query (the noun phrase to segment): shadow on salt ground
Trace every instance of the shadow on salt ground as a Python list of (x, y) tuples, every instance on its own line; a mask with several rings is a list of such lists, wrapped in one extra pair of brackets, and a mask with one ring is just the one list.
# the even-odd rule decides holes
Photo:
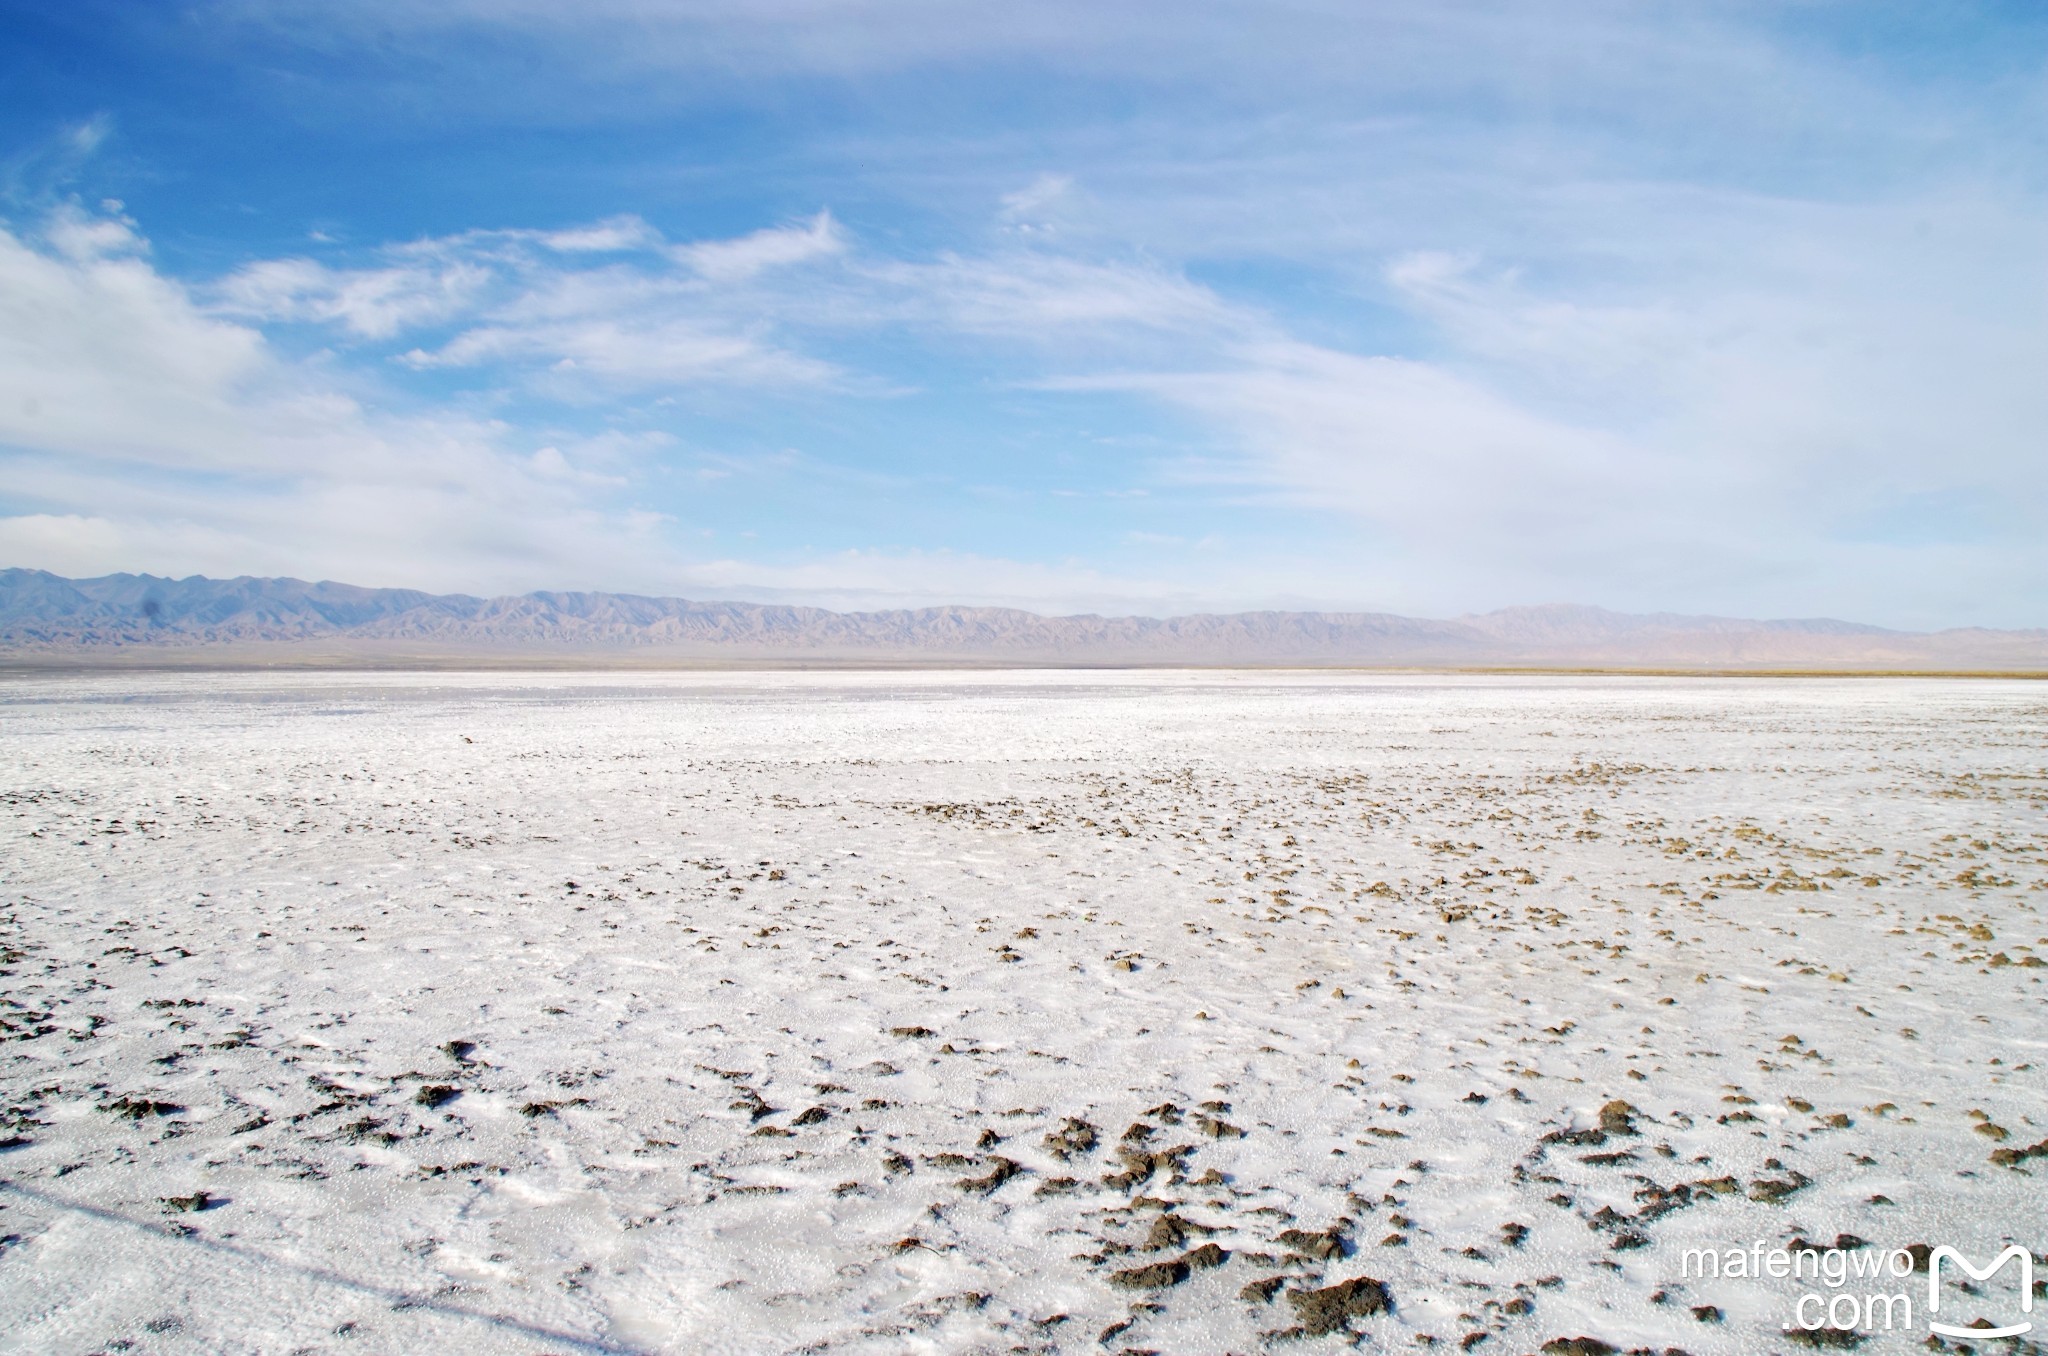
[(73, 1201), (22, 1184), (0, 1179), (0, 1192), (9, 1192), (39, 1203), (217, 1253), (229, 1255), (335, 1287), (383, 1299), (399, 1310), (424, 1310), (579, 1350), (609, 1356), (646, 1356), (642, 1349), (602, 1339), (577, 1335), (351, 1278), (336, 1271), (282, 1260), (252, 1248), (211, 1238), (184, 1227), (134, 1217), (120, 1212)]

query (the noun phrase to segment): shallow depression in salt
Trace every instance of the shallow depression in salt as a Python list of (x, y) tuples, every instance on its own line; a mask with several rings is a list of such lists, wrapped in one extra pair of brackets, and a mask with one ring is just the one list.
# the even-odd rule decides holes
[(1247, 673), (19, 676), (0, 685), (0, 1349), (26, 1351), (1212, 1351), (1457, 1348), (1520, 1353), (1583, 1335), (1621, 1350), (1788, 1351), (1789, 1282), (1682, 1275), (1682, 1252), (1809, 1240), (2044, 1249), (2048, 688), (1973, 681), (1455, 677)]

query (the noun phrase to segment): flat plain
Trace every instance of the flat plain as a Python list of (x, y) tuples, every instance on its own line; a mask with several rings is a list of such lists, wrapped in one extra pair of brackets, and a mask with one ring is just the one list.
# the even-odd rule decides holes
[[(2047, 1244), (2048, 684), (1969, 680), (1467, 677), (1247, 672), (598, 675), (194, 674), (11, 677), (0, 692), (0, 1350), (44, 1352), (720, 1352), (1438, 1350), (1796, 1352), (1790, 1281), (1683, 1276), (1686, 1248)], [(1944, 1300), (1943, 1317), (2002, 1316), (1990, 1287)]]

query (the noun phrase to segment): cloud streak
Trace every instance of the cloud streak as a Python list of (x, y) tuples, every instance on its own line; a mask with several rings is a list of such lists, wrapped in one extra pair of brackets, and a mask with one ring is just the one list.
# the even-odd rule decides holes
[(829, 213), (823, 211), (803, 225), (766, 228), (735, 239), (686, 244), (675, 247), (673, 256), (704, 278), (714, 282), (741, 282), (769, 269), (788, 267), (841, 254), (848, 247), (844, 235)]

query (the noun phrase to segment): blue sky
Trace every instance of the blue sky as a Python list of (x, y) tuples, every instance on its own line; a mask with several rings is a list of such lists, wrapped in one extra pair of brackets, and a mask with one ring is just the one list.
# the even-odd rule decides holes
[(1316, 607), (1444, 615), (1547, 600), (1746, 615), (1837, 615), (1907, 626), (2048, 625), (2048, 10), (2036, 4), (1174, 4), (544, 0), (0, 4), (0, 561), (69, 573), (280, 574), (475, 592), (581, 587), (861, 606), (995, 602), (1054, 612)]

